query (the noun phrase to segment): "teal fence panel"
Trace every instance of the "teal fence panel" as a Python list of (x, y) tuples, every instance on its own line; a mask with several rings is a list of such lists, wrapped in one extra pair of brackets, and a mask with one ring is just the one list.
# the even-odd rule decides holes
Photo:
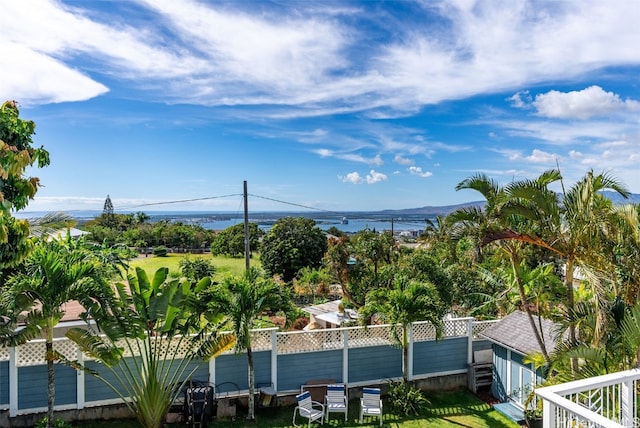
[[(47, 407), (47, 368), (44, 364), (39, 366), (30, 366), (18, 368), (18, 378), (20, 386), (18, 390), (18, 409), (25, 409), (43, 407)], [(54, 365), (55, 377), (55, 404), (59, 405), (72, 404), (76, 403), (77, 395), (77, 375), (75, 369), (69, 367), (56, 364)]]
[(434, 341), (419, 342), (414, 345), (413, 370), (414, 376), (459, 370), (466, 370), (468, 354), (467, 350), (468, 342), (466, 337), (459, 338), (445, 339)]
[(4, 361), (0, 363), (0, 406), (9, 406), (9, 361)]
[(342, 376), (342, 350), (332, 350), (330, 351), (310, 352), (302, 354), (286, 354), (278, 356), (278, 390), (282, 391), (293, 390), (299, 390), (301, 385), (310, 380), (319, 379), (334, 379), (337, 381), (343, 381)]
[(488, 340), (477, 340), (473, 341), (472, 349), (473, 351), (490, 350), (492, 349), (492, 344), (493, 343)]
[(386, 345), (384, 346), (378, 346), (362, 348), (355, 348), (349, 349), (349, 382), (365, 382), (365, 381), (398, 377), (402, 377), (402, 353), (401, 349), (396, 347)]

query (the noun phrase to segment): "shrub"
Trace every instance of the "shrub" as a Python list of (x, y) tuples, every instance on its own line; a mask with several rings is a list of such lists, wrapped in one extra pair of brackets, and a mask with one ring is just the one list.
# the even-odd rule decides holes
[(168, 249), (166, 247), (162, 246), (158, 246), (153, 249), (153, 255), (159, 257), (166, 257), (168, 253)]
[[(72, 425), (60, 418), (57, 418), (53, 421), (52, 422), (51, 427), (54, 428), (71, 428), (71, 426)], [(37, 423), (35, 427), (36, 428), (46, 428), (47, 426), (47, 418), (43, 416)]]
[(215, 273), (215, 267), (211, 262), (200, 257), (190, 258), (187, 256), (180, 261), (179, 264), (182, 274), (193, 282), (197, 282), (205, 277), (212, 277)]
[(411, 382), (404, 380), (396, 382), (390, 382), (388, 390), (387, 399), (390, 406), (391, 410), (397, 414), (418, 415), (422, 413), (430, 403), (422, 391)]

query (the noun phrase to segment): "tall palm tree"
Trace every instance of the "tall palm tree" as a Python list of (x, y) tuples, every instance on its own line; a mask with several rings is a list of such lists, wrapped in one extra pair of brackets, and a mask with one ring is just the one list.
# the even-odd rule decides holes
[[(251, 336), (251, 330), (260, 316), (267, 310), (276, 311), (284, 311), (287, 315), (292, 313), (292, 306), (289, 297), (283, 288), (270, 279), (263, 276), (260, 271), (255, 268), (249, 268), (242, 277), (234, 276), (227, 277), (223, 282), (211, 288), (209, 296), (205, 299), (208, 303), (208, 309), (213, 313), (224, 313), (232, 325), (235, 336), (235, 351), (239, 353), (246, 351), (248, 363), (248, 382), (249, 390), (247, 419), (251, 420), (255, 419), (254, 399), (255, 389), (255, 376)], [(291, 321), (288, 315), (286, 321)]]
[[(402, 358), (403, 378), (408, 380), (408, 331), (411, 323), (418, 321), (428, 321), (436, 328), (436, 337), (440, 337), (443, 329), (443, 318), (448, 308), (440, 300), (437, 289), (432, 283), (412, 280), (401, 274), (395, 276), (392, 288), (377, 288), (370, 291), (367, 296), (365, 305), (359, 309), (359, 318), (363, 322), (375, 315), (382, 321), (390, 324), (393, 336), (402, 349), (403, 359)], [(400, 329), (395, 328), (399, 325)]]
[[(496, 181), (483, 174), (478, 174), (462, 181), (456, 186), (456, 190), (469, 189), (475, 190), (482, 194), (486, 201), (484, 208), (468, 207), (457, 210), (449, 215), (449, 221), (459, 226), (459, 231), (473, 237), (478, 248), (477, 253), (481, 254), (482, 248), (492, 243), (497, 243), (499, 250), (508, 258), (522, 307), (526, 313), (535, 338), (546, 363), (550, 364), (550, 358), (543, 339), (542, 333), (538, 328), (534, 315), (534, 308), (530, 303), (523, 279), (522, 263), (524, 244), (537, 244), (547, 248), (547, 244), (532, 233), (534, 220), (541, 217), (539, 204), (554, 206), (549, 201), (553, 198), (553, 194), (547, 191), (547, 185), (561, 178), (558, 170), (548, 170), (534, 180), (523, 180), (502, 188)], [(523, 196), (530, 196), (529, 200)]]
[(233, 337), (215, 335), (222, 317), (216, 313), (203, 314), (202, 292), (212, 283), (208, 277), (194, 283), (185, 278), (169, 278), (167, 267), (158, 269), (150, 282), (144, 270), (137, 268), (135, 274), (129, 274), (127, 284), (121, 283), (116, 284), (118, 299), (110, 309), (95, 305), (91, 307), (91, 314), (99, 328), (76, 328), (68, 330), (67, 337), (77, 343), (81, 350), (104, 364), (106, 370), (110, 370), (117, 380), (113, 383), (99, 371), (89, 371), (113, 390), (135, 415), (141, 425), (147, 428), (158, 428), (162, 426), (169, 408), (197, 368), (192, 362), (210, 359), (233, 346)]
[(40, 336), (44, 337), (46, 349), (44, 357), (47, 364), (47, 427), (51, 426), (53, 419), (53, 412), (55, 397), (55, 380), (54, 363), (65, 358), (53, 349), (54, 328), (65, 314), (63, 305), (70, 301), (77, 300), (86, 308), (93, 305), (111, 301), (112, 292), (102, 273), (101, 267), (91, 253), (69, 241), (52, 240), (48, 242), (41, 241), (26, 260), (23, 268), (13, 275), (8, 281), (8, 287), (3, 294), (4, 305), (10, 309), (12, 327), (23, 325), (22, 329), (5, 328), (2, 341), (15, 346)]

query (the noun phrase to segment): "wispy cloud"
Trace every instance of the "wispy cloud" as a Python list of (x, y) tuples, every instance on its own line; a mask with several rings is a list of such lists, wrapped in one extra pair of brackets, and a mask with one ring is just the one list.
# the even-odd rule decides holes
[[(41, 0), (36, 9), (25, 2), (9, 2), (3, 6), (1, 44), (11, 47), (12, 70), (2, 71), (0, 94), (15, 94), (35, 102), (58, 102), (92, 98), (107, 91), (107, 81), (126, 81), (144, 76), (147, 82), (136, 90), (150, 93), (159, 100), (207, 105), (243, 105), (306, 106), (289, 112), (294, 115), (325, 114), (341, 111), (399, 112), (414, 113), (423, 105), (518, 87), (525, 83), (587, 73), (604, 65), (639, 63), (637, 24), (640, 10), (633, 2), (623, 0), (599, 4), (576, 2), (534, 4), (525, 0), (504, 2), (480, 1), (472, 3), (450, 2), (414, 11), (419, 18), (400, 32), (397, 26), (381, 29), (393, 37), (382, 50), (367, 47), (365, 26), (353, 27), (350, 23), (366, 15), (355, 8), (330, 5), (294, 9), (274, 9), (253, 3), (209, 4), (192, 1), (146, 0), (122, 5), (123, 16), (84, 10), (83, 3), (74, 3), (74, 8), (52, 0)], [(33, 77), (42, 76), (35, 92), (23, 92), (25, 72)], [(160, 19), (129, 21), (129, 8)], [(435, 32), (429, 22), (440, 22)]]

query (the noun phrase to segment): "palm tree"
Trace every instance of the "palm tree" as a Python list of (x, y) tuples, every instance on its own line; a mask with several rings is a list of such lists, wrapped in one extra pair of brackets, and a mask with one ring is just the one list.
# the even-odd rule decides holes
[(561, 178), (557, 169), (543, 172), (536, 180), (524, 180), (513, 183), (505, 188), (483, 174), (478, 174), (459, 183), (455, 190), (470, 189), (480, 192), (486, 199), (485, 208), (473, 207), (462, 208), (449, 215), (449, 222), (458, 225), (460, 231), (474, 237), (478, 249), (476, 253), (481, 254), (482, 248), (494, 242), (498, 244), (498, 249), (508, 258), (522, 308), (526, 313), (537, 343), (547, 364), (551, 362), (541, 332), (537, 327), (532, 306), (529, 301), (522, 276), (523, 250), (525, 244), (537, 244), (546, 248), (549, 245), (532, 233), (534, 220), (540, 217), (540, 206), (554, 205), (548, 201), (555, 198), (547, 189), (547, 185)]
[(198, 367), (191, 362), (209, 359), (234, 346), (232, 335), (220, 336), (215, 334), (223, 317), (215, 313), (203, 314), (202, 292), (212, 283), (208, 277), (194, 283), (185, 278), (169, 278), (168, 268), (159, 268), (150, 282), (144, 270), (136, 267), (136, 273), (128, 275), (128, 284), (116, 283), (117, 299), (112, 308), (104, 308), (96, 304), (91, 307), (91, 314), (98, 328), (75, 328), (68, 331), (67, 336), (79, 346), (82, 351), (99, 361), (115, 376), (116, 382), (112, 383), (99, 371), (89, 371), (113, 390), (135, 415), (142, 426), (149, 428), (157, 428), (161, 426), (170, 407)]
[(11, 310), (11, 326), (24, 325), (22, 329), (5, 328), (2, 341), (13, 346), (24, 343), (39, 336), (44, 337), (46, 347), (45, 358), (47, 365), (47, 427), (51, 426), (53, 419), (53, 412), (55, 397), (55, 385), (54, 362), (64, 360), (64, 357), (53, 349), (54, 328), (64, 315), (63, 305), (69, 301), (78, 300), (84, 308), (110, 302), (112, 292), (102, 273), (101, 267), (91, 253), (78, 246), (74, 242), (53, 240), (48, 242), (41, 241), (26, 260), (24, 266), (8, 280), (8, 286), (3, 295), (4, 305)]
[[(401, 347), (403, 356), (403, 379), (408, 380), (408, 330), (412, 322), (421, 321), (429, 321), (436, 328), (436, 337), (440, 337), (443, 326), (443, 318), (447, 310), (446, 306), (441, 303), (436, 287), (432, 283), (410, 280), (407, 276), (399, 274), (395, 276), (392, 289), (382, 288), (377, 288), (370, 291), (367, 296), (365, 305), (359, 309), (359, 318), (363, 322), (375, 315), (382, 321), (391, 324), (392, 334)], [(399, 325), (400, 329), (395, 328)]]
[[(208, 303), (208, 309), (213, 313), (224, 313), (232, 325), (235, 336), (235, 351), (238, 353), (247, 351), (249, 392), (248, 403), (248, 414), (247, 419), (251, 420), (255, 419), (254, 399), (255, 389), (255, 382), (254, 365), (251, 338), (251, 330), (260, 316), (267, 310), (276, 311), (284, 311), (288, 316), (293, 310), (288, 294), (281, 287), (272, 280), (263, 276), (256, 268), (249, 268), (242, 277), (232, 276), (228, 277), (221, 283), (211, 288), (209, 296), (205, 299)], [(287, 322), (291, 318), (287, 316)]]

